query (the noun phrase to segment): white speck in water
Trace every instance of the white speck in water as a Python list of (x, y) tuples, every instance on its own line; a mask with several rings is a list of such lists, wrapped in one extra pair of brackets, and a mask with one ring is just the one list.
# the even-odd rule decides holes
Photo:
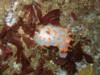
[(2, 55), (2, 50), (0, 48), (0, 55)]
[(5, 16), (5, 21), (7, 26), (11, 27), (16, 23), (16, 19), (14, 15), (14, 12), (11, 10), (9, 10), (6, 17)]
[(87, 67), (87, 65), (85, 63), (81, 62), (77, 62), (75, 63), (76, 65), (78, 70), (80, 71), (82, 69)]
[(15, 61), (13, 64), (13, 68), (18, 71), (20, 70), (21, 64), (17, 64)]
[(58, 70), (56, 74), (57, 75), (67, 75), (67, 72), (65, 70), (59, 69)]

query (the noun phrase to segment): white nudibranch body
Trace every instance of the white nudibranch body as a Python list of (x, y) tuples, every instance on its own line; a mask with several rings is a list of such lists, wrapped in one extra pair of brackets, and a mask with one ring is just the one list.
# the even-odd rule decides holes
[(54, 26), (50, 24), (47, 24), (49, 25), (39, 28), (39, 32), (36, 32), (34, 38), (34, 40), (38, 45), (43, 46), (49, 47), (50, 46), (54, 46), (58, 47), (60, 51), (66, 51), (64, 52), (68, 51), (68, 47), (71, 47), (69, 43), (73, 40), (70, 36), (69, 38), (69, 34), (66, 28), (55, 26)]

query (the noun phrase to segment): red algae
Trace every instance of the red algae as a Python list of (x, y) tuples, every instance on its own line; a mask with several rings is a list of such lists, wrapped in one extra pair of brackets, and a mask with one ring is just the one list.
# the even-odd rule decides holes
[[(35, 1), (29, 0), (30, 1), (23, 0), (20, 2), (19, 0), (15, 1), (12, 0), (11, 7), (10, 5), (6, 8), (7, 12), (5, 11), (6, 16), (3, 18), (4, 20), (1, 24), (1, 19), (0, 22), (0, 26), (2, 25), (2, 28), (0, 27), (0, 75), (50, 75), (60, 75), (55, 73), (60, 69), (71, 75), (75, 75), (76, 73), (81, 72), (76, 68), (78, 67), (76, 63), (78, 63), (83, 62), (84, 64), (88, 63), (89, 64), (94, 64), (95, 62), (92, 52), (90, 54), (87, 52), (89, 49), (86, 49), (87, 51), (85, 51), (85, 46), (89, 46), (90, 49), (92, 51), (92, 46), (94, 50), (95, 49), (97, 48), (92, 44), (95, 44), (94, 39), (96, 42), (96, 38), (92, 39), (91, 36), (93, 37), (91, 33), (90, 37), (88, 34), (89, 29), (92, 33), (91, 28), (91, 26), (84, 26), (93, 24), (90, 21), (94, 22), (91, 20), (95, 19), (94, 14), (92, 14), (89, 16), (84, 16), (92, 13), (88, 11), (94, 12), (91, 8), (95, 8), (90, 1), (89, 1), (92, 7), (90, 8), (87, 8), (88, 5), (84, 6), (84, 8), (80, 5), (79, 2), (83, 2), (84, 0), (78, 2), (75, 0), (75, 3), (74, 1), (66, 0), (58, 1), (60, 0), (50, 0), (52, 1), (46, 0), (33, 0)], [(70, 21), (70, 27), (68, 27), (69, 19)], [(83, 8), (87, 9), (90, 11), (86, 10), (84, 12)], [(94, 37), (96, 33), (97, 32), (94, 32)], [(84, 18), (86, 17), (90, 19), (88, 19)], [(80, 10), (78, 12), (77, 8), (78, 9)], [(98, 24), (98, 20), (96, 20), (97, 22)], [(4, 0), (1, 2), (6, 1)], [(88, 14), (85, 13), (89, 12), (88, 13)]]

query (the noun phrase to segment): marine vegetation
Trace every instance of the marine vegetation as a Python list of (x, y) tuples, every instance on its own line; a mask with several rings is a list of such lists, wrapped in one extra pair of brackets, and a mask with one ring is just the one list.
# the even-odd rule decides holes
[(47, 0), (0, 0), (0, 52), (0, 75), (99, 75), (100, 73), (100, 60), (99, 62), (100, 56), (100, 48), (99, 44), (100, 38), (99, 32), (100, 30), (100, 9), (99, 4), (100, 6), (100, 1), (98, 0)]

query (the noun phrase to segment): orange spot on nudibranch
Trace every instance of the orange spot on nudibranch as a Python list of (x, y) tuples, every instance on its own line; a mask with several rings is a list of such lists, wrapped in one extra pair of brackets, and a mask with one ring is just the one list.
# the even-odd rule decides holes
[(49, 34), (52, 32), (48, 31), (46, 32)]
[(51, 41), (51, 38), (49, 36), (48, 40)]
[(65, 34), (61, 34), (61, 37), (65, 37)]

